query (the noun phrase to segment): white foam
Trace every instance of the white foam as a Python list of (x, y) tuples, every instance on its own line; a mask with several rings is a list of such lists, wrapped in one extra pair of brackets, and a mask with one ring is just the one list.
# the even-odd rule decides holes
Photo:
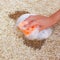
[(16, 26), (18, 26), (18, 24), (25, 20), (27, 18), (32, 15), (36, 15), (34, 14), (24, 14), (18, 18), (17, 21)]
[(50, 28), (44, 30), (40, 32), (38, 28), (37, 28), (28, 36), (24, 36), (27, 38), (31, 40), (36, 40), (34, 39), (40, 40), (47, 39), (52, 33), (52, 29)]
[(52, 33), (52, 29), (50, 28), (44, 30), (40, 32), (39, 31), (38, 39), (43, 40), (43, 39), (47, 39)]

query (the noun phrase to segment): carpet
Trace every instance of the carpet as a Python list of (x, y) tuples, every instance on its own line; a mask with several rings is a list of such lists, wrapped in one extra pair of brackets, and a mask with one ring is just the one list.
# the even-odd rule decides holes
[(42, 47), (40, 49), (39, 41), (36, 43), (32, 41), (33, 42), (26, 40), (24, 40), (23, 37), (22, 33), (16, 28), (15, 23), (16, 25), (16, 20), (10, 18), (9, 15), (15, 13), (17, 11), (27, 11), (31, 13), (40, 14), (45, 16), (49, 16), (54, 13), (58, 10), (60, 9), (60, 0), (0, 0), (0, 60), (60, 60), (60, 22), (58, 23), (54, 26), (53, 25), (54, 30), (53, 28), (53, 34), (47, 39), (45, 41)]

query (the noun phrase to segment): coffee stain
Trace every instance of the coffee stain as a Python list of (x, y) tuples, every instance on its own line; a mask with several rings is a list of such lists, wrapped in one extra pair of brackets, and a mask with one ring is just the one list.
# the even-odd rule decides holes
[(24, 40), (24, 44), (27, 46), (32, 48), (36, 50), (37, 49), (41, 49), (41, 48), (44, 44), (46, 40), (47, 39), (41, 40), (30, 40), (26, 38), (23, 36)]
[[(41, 49), (41, 48), (43, 45), (45, 41), (46, 40), (28, 40), (28, 39), (24, 37), (24, 34), (23, 36), (24, 40), (24, 44), (29, 47), (36, 49)], [(28, 13), (30, 12), (24, 11), (16, 11), (15, 13), (9, 14), (9, 17), (15, 20), (19, 19), (17, 18), (24, 14)]]
[(17, 18), (24, 14), (25, 14), (30, 12), (24, 11), (16, 11), (15, 13), (11, 14), (9, 14), (9, 17), (15, 20), (19, 19)]

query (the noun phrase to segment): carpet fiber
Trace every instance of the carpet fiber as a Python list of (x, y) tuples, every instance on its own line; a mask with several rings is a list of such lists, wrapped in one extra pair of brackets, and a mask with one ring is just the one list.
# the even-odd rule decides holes
[[(54, 13), (58, 10), (60, 9), (60, 0), (0, 0), (0, 60), (60, 60), (60, 22), (58, 23), (54, 26), (53, 27), (53, 34), (47, 39), (46, 40), (41, 48), (42, 49), (39, 49), (39, 45), (36, 45), (39, 43), (31, 43), (33, 42), (26, 40), (26, 42), (23, 38), (23, 36), (21, 32), (16, 28), (15, 23), (16, 25), (16, 20), (10, 18), (9, 15), (10, 14), (12, 14), (16, 12), (17, 11), (27, 11), (31, 13), (40, 14), (45, 16), (49, 16)], [(37, 47), (35, 50), (34, 47), (35, 47), (37, 46)]]

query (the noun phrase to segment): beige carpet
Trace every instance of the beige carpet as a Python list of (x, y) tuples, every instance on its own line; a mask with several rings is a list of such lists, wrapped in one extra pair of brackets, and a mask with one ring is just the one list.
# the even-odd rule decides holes
[(19, 31), (18, 30), (15, 25), (16, 21), (12, 20), (14, 19), (9, 18), (9, 14), (14, 13), (16, 11), (24, 11), (22, 10), (27, 11), (31, 13), (34, 13), (43, 15), (48, 16), (52, 14), (58, 10), (60, 9), (60, 0), (0, 0), (0, 60), (60, 60), (60, 23), (59, 23), (54, 26), (54, 30), (52, 35), (47, 39), (41, 49), (36, 49), (35, 51), (35, 49), (30, 47), (30, 46), (28, 47), (25, 43), (24, 45), (24, 41), (22, 37), (22, 33)]

